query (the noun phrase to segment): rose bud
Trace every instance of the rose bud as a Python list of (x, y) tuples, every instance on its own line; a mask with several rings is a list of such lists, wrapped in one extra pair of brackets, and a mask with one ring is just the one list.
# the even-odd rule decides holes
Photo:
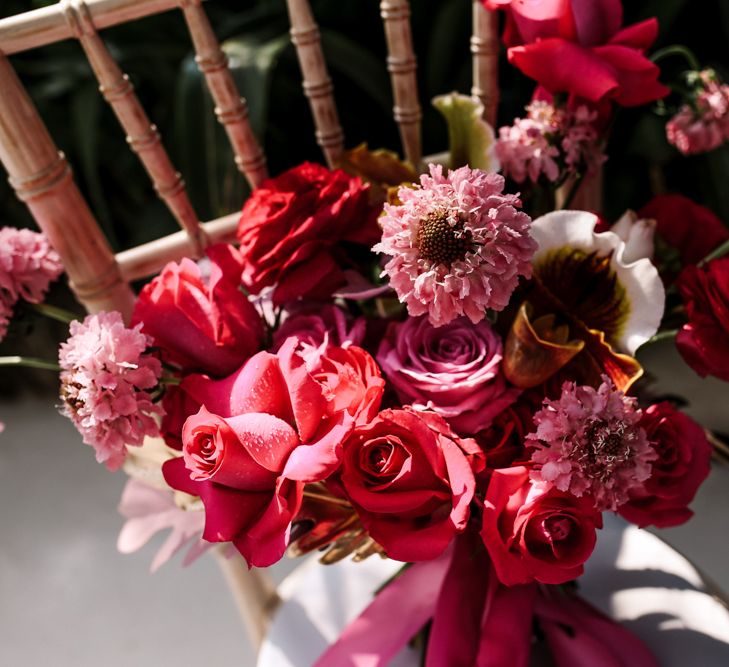
[(440, 429), (432, 429), (428, 421), (412, 410), (384, 410), (367, 425), (357, 428), (345, 443), (341, 474), (341, 485), (373, 539), (383, 547), (390, 558), (403, 561), (430, 560), (443, 552), (455, 535), (465, 529), (469, 516), (469, 505), (475, 490), (474, 475), (458, 439), (437, 415), (428, 415), (440, 423)]
[(646, 481), (643, 488), (632, 492), (630, 500), (619, 508), (619, 515), (641, 527), (652, 525), (662, 528), (678, 525), (688, 520), (694, 513), (687, 507), (694, 497), (698, 488), (709, 474), (712, 449), (701, 426), (667, 402), (650, 406), (644, 411), (641, 424), (658, 456), (652, 463), (651, 477)]
[(602, 516), (594, 507), (594, 500), (586, 496), (580, 498), (561, 492), (542, 483), (531, 481), (526, 466), (494, 470), (488, 485), (484, 506), (481, 536), (494, 565), (498, 578), (504, 585), (511, 586), (537, 581), (548, 584), (560, 584), (580, 576), (583, 571), (583, 563), (590, 557), (596, 542), (596, 528), (602, 528)]
[(263, 327), (260, 316), (240, 289), (242, 265), (238, 251), (231, 246), (221, 244), (208, 248), (207, 253), (211, 263), (209, 277), (205, 279), (199, 265), (185, 258), (179, 264), (169, 263), (160, 274), (142, 289), (132, 315), (132, 323), (143, 323), (143, 331), (153, 337), (155, 345), (161, 348), (164, 359), (180, 367), (184, 372), (201, 371), (217, 377), (229, 374), (260, 349), (263, 336)]

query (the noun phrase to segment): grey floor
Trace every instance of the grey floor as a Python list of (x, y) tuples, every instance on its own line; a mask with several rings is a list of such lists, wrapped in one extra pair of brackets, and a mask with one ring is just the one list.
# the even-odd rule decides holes
[[(175, 560), (152, 576), (147, 571), (157, 543), (127, 557), (116, 552), (115, 541), (122, 522), (115, 509), (125, 481), (123, 473), (111, 474), (96, 464), (90, 449), (82, 445), (71, 424), (58, 415), (49, 401), (28, 399), (0, 405), (0, 419), (7, 425), (0, 442), (0, 665), (71, 667), (164, 666), (188, 667), (209, 666), (253, 667), (251, 651), (241, 629), (234, 604), (212, 559), (205, 557), (184, 571)], [(729, 467), (716, 467), (693, 505), (698, 515), (687, 525), (658, 533), (695, 562), (722, 588), (729, 592)], [(707, 424), (729, 432), (729, 384), (699, 380), (674, 360), (667, 346), (645, 358), (646, 366), (658, 361), (660, 386), (665, 390), (686, 395), (693, 401), (691, 410)]]

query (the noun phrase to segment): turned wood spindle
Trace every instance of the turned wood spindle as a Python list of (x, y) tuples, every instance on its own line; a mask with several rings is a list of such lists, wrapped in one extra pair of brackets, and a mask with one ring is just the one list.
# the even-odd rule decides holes
[(223, 52), (202, 6), (202, 0), (179, 0), (196, 53), (196, 62), (203, 75), (214, 102), (216, 117), (225, 129), (234, 153), (236, 165), (252, 187), (256, 187), (268, 176), (265, 155), (251, 128), (247, 103), (240, 95), (228, 66), (228, 59)]
[(327, 70), (321, 46), (319, 29), (314, 20), (308, 0), (286, 0), (291, 28), (290, 33), (297, 55), (302, 73), (304, 94), (308, 97), (315, 124), (317, 142), (323, 150), (328, 166), (332, 168), (338, 165), (344, 149), (344, 138), (333, 96), (333, 86)]
[(186, 192), (184, 181), (174, 167), (162, 144), (158, 130), (150, 121), (136, 94), (128, 76), (122, 72), (96, 30), (85, 0), (62, 0), (65, 16), (74, 36), (78, 39), (100, 85), (100, 91), (113, 110), (126, 134), (128, 144), (138, 156), (151, 179), (158, 195), (164, 202), (182, 229), (188, 233), (193, 242), (192, 253), (197, 256), (202, 256), (206, 243), (203, 230)]
[(388, 49), (387, 66), (391, 76), (394, 101), (393, 113), (399, 129), (405, 157), (417, 170), (422, 156), (421, 137), (421, 123), (422, 113), (418, 98), (416, 73), (417, 63), (413, 48), (410, 21), (410, 8), (408, 0), (383, 0), (380, 4), (380, 11), (384, 24)]
[(61, 257), (72, 288), (81, 303), (91, 312), (106, 310), (119, 310), (127, 321), (131, 314), (134, 296), (129, 286), (122, 279), (115, 258), (92, 213), (73, 180), (70, 167), (62, 153), (56, 147), (31, 100), (6, 57), (0, 53), (0, 160), (8, 171), (10, 183), (19, 198), (26, 203), (37, 223)]
[(484, 108), (484, 119), (494, 128), (497, 121), (497, 112), (499, 100), (498, 75), (499, 44), (498, 27), (498, 15), (496, 11), (487, 10), (479, 0), (472, 0), (473, 31), (470, 43), (470, 49), (472, 54), (473, 76), (472, 95), (479, 98)]

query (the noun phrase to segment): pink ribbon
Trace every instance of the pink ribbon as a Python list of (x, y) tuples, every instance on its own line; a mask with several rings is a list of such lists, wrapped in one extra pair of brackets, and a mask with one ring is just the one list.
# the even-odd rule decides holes
[(455, 545), (437, 560), (415, 564), (378, 594), (369, 606), (347, 627), (339, 638), (318, 660), (313, 667), (383, 667), (433, 618), (425, 667), (527, 667), (530, 658), (534, 617), (538, 619), (557, 667), (658, 667), (657, 661), (640, 639), (577, 596), (567, 593), (550, 592), (535, 584), (507, 587), (500, 584), (478, 535), (466, 533), (455, 540)]

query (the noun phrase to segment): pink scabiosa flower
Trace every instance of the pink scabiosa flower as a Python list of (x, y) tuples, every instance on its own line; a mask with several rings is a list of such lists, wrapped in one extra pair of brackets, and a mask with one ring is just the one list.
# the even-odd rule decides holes
[(161, 362), (144, 351), (153, 340), (140, 332), (141, 324), (132, 329), (126, 328), (118, 311), (87, 316), (82, 324), (75, 320), (70, 326), (71, 337), (60, 347), (59, 360), (61, 368), (61, 394), (64, 414), (70, 418), (83, 437), (84, 442), (95, 448), (98, 463), (104, 462), (111, 471), (119, 468), (125, 458), (127, 445), (141, 446), (146, 435), (155, 436), (160, 433), (154, 416), (162, 414), (162, 409), (153, 403), (149, 390), (156, 386), (161, 372)]
[(545, 400), (544, 407), (533, 416), (537, 431), (527, 436), (527, 445), (536, 448), (532, 456), (532, 480), (550, 483), (559, 490), (580, 497), (587, 495), (592, 497), (598, 510), (615, 510), (629, 499), (629, 492), (640, 487), (651, 475), (651, 461), (657, 457), (639, 423), (642, 415), (635, 405), (635, 400), (616, 390), (607, 377), (603, 376), (604, 381), (597, 390), (588, 386), (577, 386), (572, 382), (564, 382), (559, 400)]
[(687, 80), (695, 88), (689, 103), (682, 106), (666, 125), (667, 140), (685, 155), (696, 154), (711, 151), (729, 140), (729, 85), (722, 84), (713, 70), (706, 70), (699, 72), (690, 72)]
[(463, 314), (476, 324), (484, 319), (486, 309), (501, 310), (506, 306), (520, 276), (531, 276), (531, 259), (537, 247), (529, 235), (531, 217), (516, 209), (522, 205), (517, 195), (503, 194), (504, 180), (502, 176), (463, 166), (444, 175), (441, 166), (430, 165), (430, 175), (422, 174), (420, 187), (401, 187), (398, 192), (399, 205), (386, 204), (380, 222), (383, 229), (382, 240), (372, 250), (391, 256), (382, 274), (389, 276), (391, 285), (412, 316), (427, 315), (434, 326), (442, 326)]

